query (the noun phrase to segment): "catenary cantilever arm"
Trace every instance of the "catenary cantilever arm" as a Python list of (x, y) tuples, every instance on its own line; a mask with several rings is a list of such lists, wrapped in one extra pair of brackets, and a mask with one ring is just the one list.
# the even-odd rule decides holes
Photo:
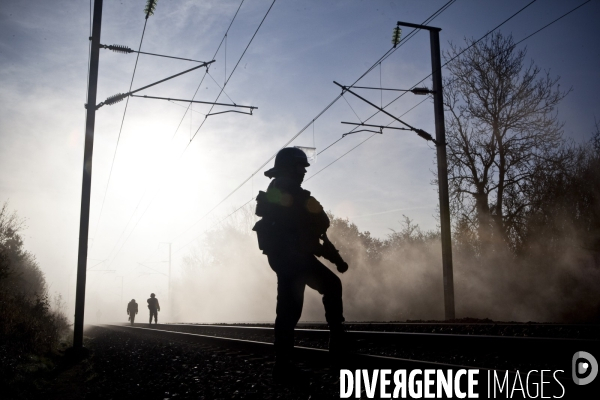
[(197, 66), (174, 75), (168, 77), (161, 80), (129, 92), (123, 94), (119, 94), (112, 96), (108, 98), (103, 102), (99, 103), (95, 108), (98, 109), (105, 105), (111, 105), (121, 101), (127, 97), (135, 93), (159, 84), (174, 78), (195, 70), (199, 68), (207, 66), (216, 61), (214, 60), (207, 62), (205, 62)]
[(382, 108), (378, 106), (352, 91), (346, 86), (344, 86), (334, 81), (333, 83), (342, 88), (343, 92), (347, 91), (375, 108), (381, 112), (385, 114), (404, 125), (416, 133), (421, 137), (438, 145), (437, 141), (428, 133), (421, 129), (416, 128), (398, 118), (386, 111)]

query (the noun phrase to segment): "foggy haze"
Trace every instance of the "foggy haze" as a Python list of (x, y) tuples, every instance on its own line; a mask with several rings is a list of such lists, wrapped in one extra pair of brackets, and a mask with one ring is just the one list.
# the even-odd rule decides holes
[[(126, 304), (134, 297), (140, 306), (139, 323), (147, 319), (146, 299), (154, 292), (161, 303), (159, 322), (273, 321), (275, 313), (276, 277), (256, 245), (252, 199), (268, 182), (259, 167), (305, 127), (309, 126), (289, 145), (312, 146), (323, 152), (310, 167), (305, 185), (333, 215), (357, 226), (343, 230), (340, 221), (329, 234), (351, 266), (342, 277), (346, 320), (438, 319), (443, 317), (442, 270), (437, 221), (438, 194), (431, 182), (436, 150), (414, 133), (385, 132), (357, 147), (370, 133), (352, 134), (337, 142), (348, 129), (341, 121), (360, 122), (372, 115), (373, 108), (348, 95), (311, 122), (340, 93), (333, 80), (350, 85), (390, 49), (391, 32), (398, 20), (421, 23), (447, 2), (441, 1), (328, 1), (276, 2), (218, 101), (257, 106), (252, 116), (231, 113), (206, 117), (209, 107), (195, 105), (189, 113), (177, 103), (131, 98), (124, 117), (124, 102), (98, 109), (94, 149), (85, 322), (127, 321)], [(89, 2), (6, 0), (0, 9), (0, 199), (27, 221), (22, 233), (25, 248), (34, 255), (46, 278), (49, 294), (62, 293), (70, 319), (74, 312), (90, 20)], [(457, 250), (454, 262), (457, 316), (503, 319), (563, 321), (593, 317), (598, 276), (588, 253), (575, 244), (560, 253), (552, 265), (514, 260), (509, 254), (474, 261)], [(599, 36), (599, 3), (592, 2), (522, 43), (531, 59), (574, 90), (558, 107), (565, 135), (577, 144), (588, 143), (600, 105), (598, 72), (600, 59), (590, 40)], [(210, 61), (239, 5), (239, 1), (159, 1), (155, 14), (148, 19), (142, 51)], [(247, 0), (242, 6), (208, 76), (200, 69), (140, 94), (191, 99), (198, 87), (197, 100), (214, 101), (271, 3)], [(441, 47), (481, 36), (529, 2), (515, 0), (500, 2), (456, 2), (430, 23), (441, 28)], [(429, 37), (422, 31), (359, 81), (359, 85), (406, 89), (431, 72)], [(143, 1), (104, 2), (101, 43), (138, 47), (144, 24)], [(135, 63), (135, 54), (124, 55), (101, 50), (98, 102), (128, 89)], [(574, 7), (558, 0), (536, 3), (501, 28), (521, 40)], [(429, 133), (434, 131), (432, 102), (418, 96), (404, 96), (387, 110)], [(133, 85), (134, 89), (192, 67), (186, 62), (140, 56)], [(307, 288), (302, 320), (324, 320), (319, 294)], [(403, 237), (403, 213), (423, 230)], [(378, 104), (390, 102), (395, 95), (373, 91), (368, 98)], [(369, 240), (377, 241), (379, 254), (370, 254)], [(388, 124), (391, 120), (378, 115), (370, 123)], [(345, 240), (337, 230), (356, 231)], [(218, 223), (246, 203), (244, 210)]]

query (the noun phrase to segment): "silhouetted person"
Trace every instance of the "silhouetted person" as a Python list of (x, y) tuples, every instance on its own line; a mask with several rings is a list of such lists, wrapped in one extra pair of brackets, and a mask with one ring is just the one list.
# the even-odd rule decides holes
[(348, 266), (325, 235), (330, 222), (320, 203), (307, 191), (301, 187), (306, 171), (306, 167), (310, 165), (304, 152), (296, 148), (284, 148), (276, 155), (274, 168), (265, 172), (266, 177), (273, 178), (266, 192), (261, 191), (257, 197), (256, 215), (263, 217), (252, 229), (257, 232), (259, 247), (268, 258), (269, 264), (277, 275), (277, 299), (275, 329), (275, 341), (276, 361), (273, 376), (276, 381), (289, 382), (299, 373), (291, 362), (294, 343), (294, 329), (301, 316), (305, 286), (307, 285), (322, 294), (326, 318), (330, 331), (330, 353), (338, 354), (344, 351), (344, 338), (342, 292), (341, 281), (335, 274), (318, 260), (315, 256), (322, 256), (335, 263), (339, 272), (345, 272)]
[(134, 323), (135, 317), (138, 312), (138, 303), (134, 300), (136, 299), (133, 299), (128, 303), (127, 308), (127, 314), (129, 315), (129, 319), (132, 326)]
[(147, 301), (150, 314), (149, 324), (150, 323), (151, 325), (152, 319), (153, 315), (154, 316), (155, 324), (157, 324), (157, 314), (159, 310), (160, 312), (160, 306), (157, 298), (156, 298), (154, 293), (151, 293), (150, 297)]

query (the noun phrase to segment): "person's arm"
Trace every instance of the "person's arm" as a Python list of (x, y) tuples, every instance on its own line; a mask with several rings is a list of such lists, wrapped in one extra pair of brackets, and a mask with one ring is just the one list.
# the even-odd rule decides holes
[(158, 299), (156, 299), (157, 309), (159, 311), (160, 311), (160, 307)]

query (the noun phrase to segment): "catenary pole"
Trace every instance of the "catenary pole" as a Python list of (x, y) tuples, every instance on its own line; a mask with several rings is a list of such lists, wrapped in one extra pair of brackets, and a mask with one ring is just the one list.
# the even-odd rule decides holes
[(445, 307), (445, 320), (455, 319), (454, 289), (453, 280), (453, 268), (449, 200), (448, 177), (448, 171), (446, 145), (446, 136), (443, 103), (443, 92), (441, 66), (441, 57), (439, 37), (439, 30), (431, 30), (430, 31), (430, 36), (434, 106), (437, 148), (437, 161), (439, 192), (441, 233), (442, 249), (443, 279)]
[(86, 122), (84, 152), (80, 224), (76, 292), (73, 346), (74, 350), (81, 350), (83, 346), (83, 334), (85, 299), (89, 222), (92, 165), (93, 145), (95, 121), (97, 89), (100, 43), (103, 0), (94, 0), (93, 24), (92, 28), (90, 62), (88, 86), (88, 94), (86, 108)]
[(451, 236), (448, 179), (448, 174), (445, 125), (443, 103), (443, 93), (441, 63), (441, 55), (439, 37), (440, 28), (408, 23), (399, 21), (397, 25), (428, 30), (430, 34), (430, 39), (432, 70), (434, 110), (435, 118), (437, 161), (438, 189), (439, 193), (441, 234), (443, 278), (445, 318), (447, 320), (455, 319), (455, 314)]
[(169, 311), (169, 319), (173, 322), (174, 322), (173, 317), (173, 307), (171, 291), (171, 253), (172, 243), (168, 243), (169, 245), (169, 266), (168, 287), (168, 291)]

